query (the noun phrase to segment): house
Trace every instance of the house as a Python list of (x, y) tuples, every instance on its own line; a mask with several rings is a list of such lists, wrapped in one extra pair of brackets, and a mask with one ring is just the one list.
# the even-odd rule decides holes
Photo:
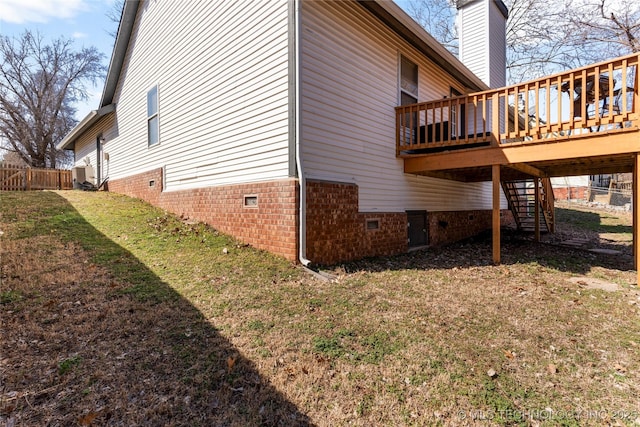
[(588, 177), (588, 184), (585, 198), (589, 201), (612, 206), (620, 206), (630, 208), (633, 184), (633, 177), (631, 173), (612, 173), (608, 174), (599, 174)]
[[(92, 165), (98, 183), (109, 177), (108, 190), (141, 198), (170, 211), (205, 222), (252, 245), (303, 263), (328, 264), (370, 256), (395, 254), (420, 247), (459, 240), (489, 228), (493, 229), (493, 260), (500, 262), (500, 224), (513, 221), (522, 229), (527, 223), (538, 238), (543, 225), (553, 231), (553, 201), (550, 177), (632, 171), (639, 164), (637, 54), (509, 87), (504, 87), (504, 24), (507, 10), (500, 0), (459, 1), (460, 54), (467, 67), (440, 45), (392, 1), (309, 1), (305, 0), (215, 1), (127, 0), (125, 5), (100, 105), (63, 139), (58, 147), (74, 150), (76, 166)], [(615, 91), (631, 103), (601, 114), (589, 114), (612, 99)], [(533, 213), (522, 192), (533, 187)], [(516, 117), (521, 102), (531, 118)]]
[(589, 176), (569, 176), (567, 177), (562, 177), (552, 178), (552, 182), (555, 200), (580, 200), (584, 201), (588, 200), (589, 186)]
[[(395, 156), (396, 105), (488, 89), (487, 85), (431, 37), (392, 1), (309, 1), (291, 0), (244, 2), (240, 1), (126, 1), (100, 105), (66, 136), (58, 147), (74, 150), (76, 166), (92, 165), (96, 184), (108, 177), (108, 190), (138, 197), (175, 213), (203, 221), (250, 244), (296, 260), (325, 264), (368, 256), (401, 253), (413, 247), (440, 244), (468, 237), (491, 226), (491, 187), (485, 183), (465, 183), (404, 173), (402, 160)], [(475, 9), (503, 3), (485, 0), (468, 3)]]

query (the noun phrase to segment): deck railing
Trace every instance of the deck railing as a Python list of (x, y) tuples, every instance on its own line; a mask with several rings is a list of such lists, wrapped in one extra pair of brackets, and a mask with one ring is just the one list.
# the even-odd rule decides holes
[(73, 188), (72, 173), (70, 170), (32, 168), (20, 165), (13, 165), (0, 162), (0, 191), (19, 191), (42, 190), (64, 190)]
[(640, 54), (631, 55), (507, 87), (455, 97), (396, 107), (396, 124), (397, 156), (487, 145), (515, 144), (549, 142), (561, 138), (575, 138), (589, 136), (596, 132), (615, 132), (637, 130), (640, 123), (640, 98), (638, 94), (638, 68)]

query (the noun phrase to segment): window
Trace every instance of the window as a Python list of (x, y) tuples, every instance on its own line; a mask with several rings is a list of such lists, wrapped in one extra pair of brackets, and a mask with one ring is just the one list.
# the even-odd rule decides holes
[[(409, 105), (418, 103), (418, 65), (400, 54), (399, 91), (399, 95), (400, 105)], [(404, 144), (416, 143), (416, 129), (419, 127), (417, 121), (418, 117), (417, 112), (404, 114), (402, 125), (404, 129)]]
[(157, 85), (148, 91), (147, 96), (147, 110), (148, 132), (148, 145), (151, 146), (155, 145), (159, 143), (159, 130), (158, 107), (158, 87)]
[(244, 198), (243, 206), (247, 208), (257, 208), (258, 206), (258, 196), (256, 195), (245, 195)]
[(365, 227), (367, 231), (377, 230), (380, 229), (380, 220), (378, 219), (368, 219), (367, 221), (366, 219), (366, 223)]
[(417, 103), (418, 97), (418, 66), (410, 60), (401, 55), (400, 58), (400, 95), (401, 105)]

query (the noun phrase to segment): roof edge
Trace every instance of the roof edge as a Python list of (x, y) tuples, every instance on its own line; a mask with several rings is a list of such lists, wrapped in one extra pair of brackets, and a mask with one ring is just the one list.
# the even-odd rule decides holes
[(111, 58), (100, 105), (102, 107), (112, 104), (117, 84), (119, 80), (134, 24), (140, 2), (140, 0), (125, 0), (125, 1)]
[(75, 142), (80, 135), (93, 125), (101, 118), (111, 113), (115, 112), (115, 104), (110, 104), (97, 110), (93, 110), (68, 133), (56, 146), (57, 150), (71, 149), (75, 149)]
[[(509, 12), (507, 7), (502, 0), (493, 0), (495, 4), (505, 19), (508, 19)], [(463, 8), (467, 5), (474, 3), (479, 0), (458, 0), (456, 3), (456, 8), (459, 9)]]
[(472, 72), (455, 56), (443, 46), (401, 8), (395, 2), (382, 0), (369, 1), (365, 0), (356, 0), (360, 4), (425, 55), (441, 68), (448, 72), (471, 90), (482, 91), (490, 89), (484, 82)]

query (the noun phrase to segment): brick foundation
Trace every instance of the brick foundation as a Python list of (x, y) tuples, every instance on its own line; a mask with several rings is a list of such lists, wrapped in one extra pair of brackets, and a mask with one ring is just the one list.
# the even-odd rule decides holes
[[(461, 240), (474, 236), (482, 232), (492, 228), (492, 210), (474, 210), (472, 211), (450, 211), (428, 212), (427, 215), (429, 226), (429, 246), (436, 246)], [(510, 210), (501, 210), (501, 226), (506, 226), (514, 224), (513, 216)]]
[(554, 198), (557, 200), (576, 200), (574, 199), (583, 200), (588, 200), (588, 187), (553, 187)]
[[(292, 261), (296, 261), (298, 254), (298, 181), (294, 179), (252, 183), (163, 192), (162, 170), (161, 168), (109, 182), (109, 191), (139, 198), (173, 213), (192, 219), (205, 222), (217, 229), (255, 247), (283, 256)], [(318, 264), (326, 265), (373, 256), (386, 256), (406, 252), (408, 248), (407, 239), (407, 213), (358, 212), (358, 188), (356, 184), (336, 183), (308, 180), (307, 185), (307, 207), (306, 232), (307, 258)], [(427, 212), (429, 245), (436, 246), (470, 237), (491, 228), (491, 210), (471, 211)], [(244, 202), (244, 196), (257, 196), (257, 207), (247, 207)], [(504, 210), (502, 217), (503, 225), (513, 223), (511, 211)]]
[(163, 176), (162, 169), (158, 168), (147, 172), (135, 175), (122, 179), (109, 181), (105, 189), (108, 191), (123, 194), (142, 199), (156, 206), (160, 206), (160, 196), (163, 190)]
[[(187, 190), (162, 192), (162, 169), (156, 169), (148, 172), (118, 180), (114, 180), (109, 183), (109, 191), (140, 198), (173, 213), (196, 220), (205, 222), (217, 229), (257, 248), (266, 250), (283, 256), (292, 261), (297, 260), (297, 197), (298, 180), (292, 179), (202, 188)], [(257, 207), (244, 207), (244, 198), (248, 195), (257, 197)], [(148, 185), (153, 180), (154, 186)]]
[[(306, 190), (307, 207), (306, 232), (307, 258), (318, 264), (333, 264), (338, 262), (358, 259), (370, 256), (381, 256), (401, 253), (407, 251), (407, 233), (406, 228), (407, 218), (405, 213), (358, 213), (358, 187), (354, 184), (307, 181)], [(378, 229), (366, 229), (368, 220), (377, 221)]]

